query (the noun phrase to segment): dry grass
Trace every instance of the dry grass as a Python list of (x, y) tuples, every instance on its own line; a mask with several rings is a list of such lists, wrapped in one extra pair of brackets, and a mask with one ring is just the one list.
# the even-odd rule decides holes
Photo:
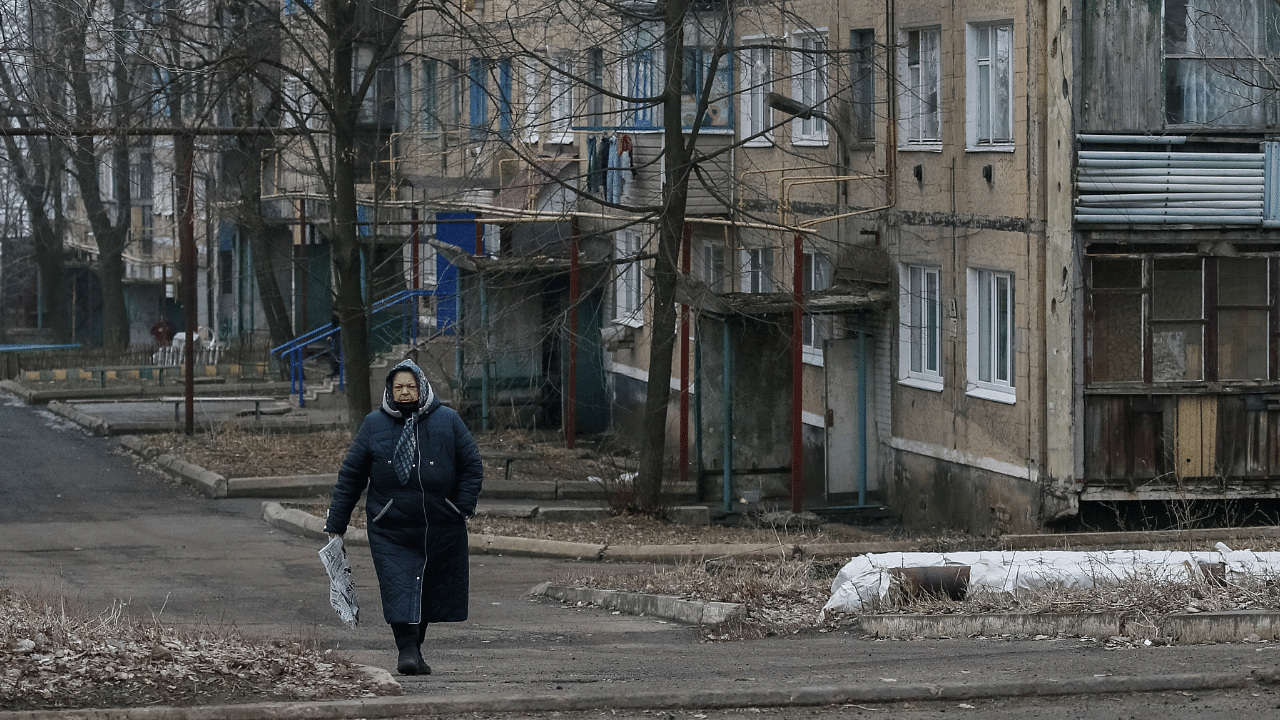
[(344, 430), (326, 430), (308, 433), (274, 433), (245, 430), (232, 421), (215, 426), (210, 432), (187, 436), (181, 433), (167, 433), (142, 437), (151, 448), (161, 453), (169, 453), (228, 478), (326, 474), (336, 473), (351, 442), (351, 434)]
[(132, 619), (120, 603), (97, 613), (63, 597), (0, 588), (0, 709), (13, 710), (161, 705), (183, 706), (214, 703), (362, 697), (374, 695), (375, 685), (349, 661), (304, 639), (264, 641), (246, 637), (233, 626), (171, 627), (157, 621)]
[(705, 641), (738, 640), (793, 633), (817, 627), (821, 633), (832, 629), (837, 623), (819, 623), (817, 619), (821, 608), (830, 595), (831, 580), (841, 563), (806, 561), (734, 563), (709, 562), (668, 567), (648, 567), (633, 574), (613, 574), (603, 577), (582, 573), (569, 573), (556, 577), (553, 584), (672, 596), (688, 600), (740, 603), (746, 606), (747, 618), (744, 622), (705, 627), (700, 630)]
[(526, 519), (481, 517), (471, 522), (470, 531), (474, 533), (538, 539), (546, 539), (616, 546), (629, 545), (714, 544), (757, 544), (789, 546), (800, 544), (851, 542), (884, 540), (884, 536), (856, 527), (833, 524), (826, 524), (817, 529), (799, 530), (793, 528), (700, 526), (681, 525), (644, 516), (615, 516), (596, 521), (577, 523), (530, 520)]
[(1159, 619), (1173, 614), (1249, 610), (1280, 611), (1280, 581), (1275, 577), (1267, 575), (1224, 582), (1216, 580), (1170, 582), (1149, 572), (1137, 571), (1117, 581), (1098, 581), (1090, 588), (1073, 588), (1056, 585), (1020, 590), (1016, 595), (983, 591), (970, 593), (965, 599), (957, 601), (927, 594), (909, 597), (896, 584), (886, 601), (871, 612), (932, 614), (1025, 613), (1051, 613), (1124, 612), (1151, 619)]

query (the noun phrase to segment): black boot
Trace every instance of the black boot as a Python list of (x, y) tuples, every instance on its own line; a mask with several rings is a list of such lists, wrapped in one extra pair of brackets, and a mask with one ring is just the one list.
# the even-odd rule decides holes
[(422, 657), (420, 647), (421, 628), (416, 624), (392, 623), (391, 627), (394, 635), (398, 652), (397, 665), (397, 672), (403, 675), (427, 675), (431, 673), (431, 669)]

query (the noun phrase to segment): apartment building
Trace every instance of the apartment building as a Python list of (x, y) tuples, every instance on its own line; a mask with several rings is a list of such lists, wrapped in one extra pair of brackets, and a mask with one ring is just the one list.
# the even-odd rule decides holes
[[(733, 509), (744, 502), (811, 509), (887, 507), (910, 524), (956, 526), (979, 534), (1032, 530), (1101, 505), (1148, 500), (1270, 497), (1279, 365), (1271, 142), (1275, 103), (1260, 63), (1270, 55), (1274, 9), (1262, 2), (1074, 0), (1050, 6), (1018, 0), (796, 2), (787, 6), (700, 4), (685, 19), (679, 108), (663, 103), (664, 26), (649, 4), (539, 8), (489, 0), (465, 4), (459, 17), (416, 16), (392, 53), (356, 52), (356, 78), (381, 57), (366, 107), (360, 198), (374, 296), (409, 286), (433, 290), (421, 313), (436, 333), (435, 373), (446, 376), (456, 404), (485, 426), (560, 427), (568, 436), (609, 430), (623, 443), (638, 437), (654, 342), (656, 259), (673, 201), (683, 205), (678, 233), (669, 437), (670, 482), (693, 482), (701, 498)], [(264, 165), (263, 194), (313, 278), (323, 277), (326, 203), (321, 182), (280, 143)], [(689, 183), (675, 171), (688, 151)]]

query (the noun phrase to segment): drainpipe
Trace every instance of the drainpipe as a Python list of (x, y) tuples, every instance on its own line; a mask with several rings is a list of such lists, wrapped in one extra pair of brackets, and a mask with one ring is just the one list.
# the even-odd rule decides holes
[(578, 330), (578, 309), (580, 289), (579, 250), (579, 231), (578, 222), (575, 217), (571, 223), (570, 254), (570, 286), (569, 330), (568, 391), (565, 416), (565, 427), (566, 447), (571, 450), (575, 448), (576, 440), (577, 366)]
[(490, 428), (490, 364), (489, 341), (489, 305), (487, 293), (487, 285), (483, 273), (477, 273), (479, 285), (480, 305), (482, 336), (483, 346), (481, 384), (482, 402), (482, 430), (487, 432)]
[(706, 499), (704, 491), (703, 430), (702, 383), (702, 360), (701, 337), (695, 326), (694, 345), (694, 384), (700, 391), (694, 399), (695, 452), (697, 487), (697, 497), (700, 501)]
[[(686, 304), (681, 304), (680, 336), (680, 415), (679, 482), (688, 483), (689, 467), (689, 344), (690, 307)], [(681, 255), (682, 272), (686, 277), (690, 274), (691, 262), (691, 225), (686, 222), (683, 227)]]
[(796, 232), (794, 238), (792, 330), (791, 340), (792, 388), (791, 420), (792, 424), (791, 480), (792, 513), (801, 513), (803, 501), (803, 442), (802, 417), (803, 395), (802, 327), (804, 294), (803, 283), (803, 233)]
[(858, 496), (858, 504), (861, 508), (866, 506), (866, 500), (868, 477), (867, 410), (867, 390), (868, 372), (866, 319), (860, 317), (858, 337), (858, 391), (857, 395), (858, 415), (858, 428), (860, 453), (858, 471), (859, 475)]
[(732, 362), (733, 356), (730, 327), (728, 317), (723, 320), (722, 340), (723, 344), (723, 371), (722, 386), (723, 398), (722, 405), (723, 409), (722, 478), (723, 512), (727, 514), (731, 513), (733, 438), (733, 422), (731, 396), (732, 381)]

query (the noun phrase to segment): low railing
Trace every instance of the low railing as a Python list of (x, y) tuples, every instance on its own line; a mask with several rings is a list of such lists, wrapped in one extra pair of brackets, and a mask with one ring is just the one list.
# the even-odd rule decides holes
[[(336, 365), (339, 391), (345, 391), (345, 364), (338, 336), (341, 327), (331, 323), (314, 329), (288, 342), (271, 349), (271, 354), (289, 365), (290, 394), (297, 394), (300, 409), (305, 406), (305, 362), (330, 353)], [(417, 298), (435, 295), (435, 289), (414, 289), (401, 291), (374, 303), (372, 313), (382, 312), (397, 306), (401, 308), (401, 344), (417, 345), (419, 337), (416, 307)], [(308, 354), (308, 346), (325, 341), (327, 347), (323, 350)]]

